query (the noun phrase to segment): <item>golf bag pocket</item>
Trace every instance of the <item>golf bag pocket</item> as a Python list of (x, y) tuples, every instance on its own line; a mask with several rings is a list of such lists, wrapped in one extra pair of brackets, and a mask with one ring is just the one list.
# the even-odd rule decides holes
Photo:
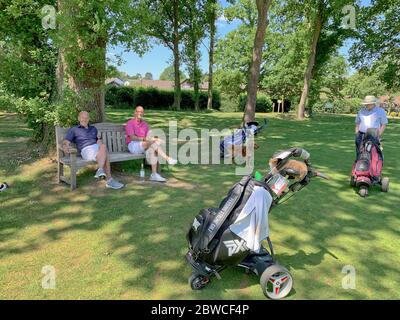
[(210, 263), (214, 264), (235, 265), (239, 263), (248, 255), (249, 251), (246, 245), (246, 241), (242, 239), (232, 232), (231, 232), (229, 228), (224, 231), (218, 244), (214, 251), (213, 250)]
[(205, 233), (210, 223), (218, 212), (220, 210), (216, 208), (207, 208), (200, 210), (198, 215), (194, 218), (192, 225), (187, 235), (188, 240), (190, 249), (196, 253), (204, 252), (202, 251), (207, 250), (208, 241), (206, 241)]
[(368, 159), (360, 159), (362, 160), (358, 160), (356, 164), (355, 169), (357, 175), (368, 175), (369, 173), (370, 167), (370, 163)]
[(371, 176), (377, 178), (381, 176), (381, 174), (383, 163), (382, 157), (380, 157), (380, 155), (378, 151), (376, 146), (373, 146), (371, 154), (371, 163), (370, 170)]

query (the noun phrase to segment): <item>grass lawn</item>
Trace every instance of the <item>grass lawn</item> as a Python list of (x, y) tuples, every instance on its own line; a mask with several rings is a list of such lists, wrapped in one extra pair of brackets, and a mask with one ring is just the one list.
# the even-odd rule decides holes
[[(265, 299), (255, 275), (246, 275), (242, 269), (232, 268), (223, 271), (221, 282), (216, 279), (202, 291), (192, 291), (186, 282), (191, 271), (183, 258), (187, 248), (185, 235), (194, 217), (201, 208), (217, 206), (233, 183), (239, 180), (233, 165), (178, 165), (172, 168), (164, 168), (163, 174), (170, 180), (166, 185), (138, 184), (138, 161), (118, 166), (117, 177), (127, 185), (121, 191), (106, 189), (103, 182), (94, 181), (94, 168), (83, 169), (78, 176), (78, 189), (70, 193), (67, 186), (56, 183), (56, 164), (53, 158), (37, 158), (29, 140), (30, 132), (15, 115), (0, 113), (0, 181), (7, 181), (12, 187), (0, 194), (0, 299)], [(399, 151), (400, 121), (391, 119), (385, 135), (384, 148), (385, 158), (384, 175), (390, 177), (390, 191), (386, 194), (374, 189), (368, 198), (362, 200), (349, 185), (348, 181), (354, 156), (354, 116), (318, 115), (311, 120), (301, 122), (277, 117), (271, 114), (258, 114), (257, 118), (269, 117), (269, 127), (256, 139), (261, 148), (256, 153), (255, 169), (262, 170), (266, 168), (268, 159), (276, 150), (299, 145), (310, 151), (313, 164), (331, 177), (331, 181), (315, 180), (308, 187), (272, 211), (270, 219), (271, 236), (279, 263), (287, 267), (294, 277), (294, 289), (288, 299), (400, 299), (400, 240), (400, 170)], [(222, 128), (234, 126), (240, 122), (241, 113), (218, 113), (164, 112), (149, 111), (146, 117), (153, 127), (166, 128), (168, 120), (177, 120), (180, 128)], [(56, 290), (44, 290), (41, 285), (43, 266), (54, 266), (56, 273)], [(356, 272), (356, 290), (342, 289), (342, 267), (352, 265)], [(108, 110), (107, 115), (109, 122), (124, 123), (131, 114), (131, 110)]]

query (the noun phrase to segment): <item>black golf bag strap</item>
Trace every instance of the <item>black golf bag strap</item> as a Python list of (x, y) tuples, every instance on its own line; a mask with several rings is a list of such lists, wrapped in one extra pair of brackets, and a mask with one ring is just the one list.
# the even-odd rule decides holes
[(230, 194), (230, 196), (213, 220), (213, 221), (209, 226), (206, 231), (204, 238), (203, 248), (208, 248), (209, 243), (214, 237), (217, 233), (228, 216), (232, 211), (240, 199), (244, 189), (248, 183), (251, 179), (253, 178), (249, 175), (242, 178), (240, 182), (237, 183)]
[(275, 261), (275, 256), (272, 243), (269, 236), (265, 239), (267, 239), (270, 250), (270, 251), (273, 261)]

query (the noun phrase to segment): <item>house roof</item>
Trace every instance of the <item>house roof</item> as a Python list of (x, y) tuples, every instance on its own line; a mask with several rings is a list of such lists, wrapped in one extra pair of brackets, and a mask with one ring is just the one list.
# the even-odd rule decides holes
[(122, 79), (114, 77), (115, 78), (109, 78), (105, 80), (105, 83), (106, 85), (111, 84), (115, 84), (119, 86), (123, 86), (124, 85), (124, 81)]
[[(166, 80), (151, 80), (141, 79), (139, 80), (130, 80), (129, 83), (130, 86), (155, 87), (153, 88), (162, 89), (174, 89), (174, 81)], [(187, 81), (189, 80), (186, 80), (181, 83), (181, 87), (184, 88), (191, 89), (194, 87)], [(208, 90), (208, 82), (204, 82), (200, 84), (200, 90)]]
[(139, 79), (137, 80), (130, 80), (129, 83), (132, 87), (133, 86), (152, 87), (160, 89), (173, 89), (174, 87), (174, 83), (173, 81), (165, 80), (153, 80)]

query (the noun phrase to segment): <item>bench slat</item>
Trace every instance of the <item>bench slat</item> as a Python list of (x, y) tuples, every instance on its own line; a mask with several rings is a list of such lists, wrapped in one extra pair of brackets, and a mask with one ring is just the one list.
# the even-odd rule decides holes
[(113, 131), (111, 132), (112, 142), (112, 148), (110, 152), (118, 152), (117, 139), (117, 132)]
[(112, 143), (111, 132), (109, 131), (104, 132), (106, 133), (107, 141), (106, 139), (107, 149), (110, 154), (112, 151)]
[(120, 132), (116, 132), (116, 146), (117, 152), (122, 152), (121, 139), (121, 134)]

